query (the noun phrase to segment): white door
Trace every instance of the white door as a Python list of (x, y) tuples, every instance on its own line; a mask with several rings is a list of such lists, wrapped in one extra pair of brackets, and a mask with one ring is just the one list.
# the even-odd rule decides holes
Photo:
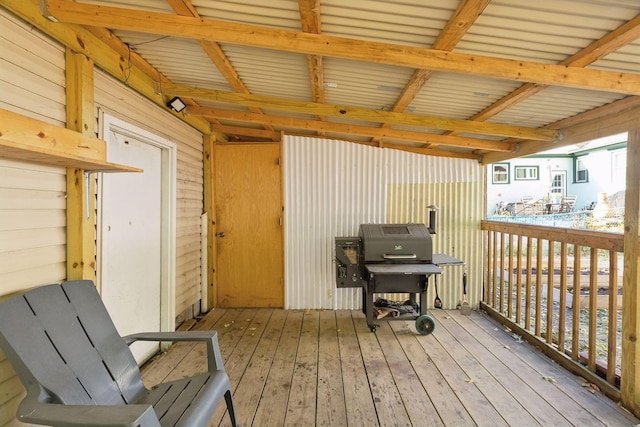
[(566, 171), (560, 171), (556, 170), (552, 172), (552, 176), (550, 192), (553, 194), (559, 194), (562, 196), (566, 195)]
[[(155, 332), (163, 330), (162, 324), (163, 290), (167, 286), (163, 271), (164, 259), (167, 255), (166, 251), (167, 231), (163, 224), (170, 213), (166, 213), (166, 206), (164, 202), (163, 183), (166, 177), (168, 162), (163, 161), (163, 148), (152, 143), (133, 128), (122, 129), (111, 126), (102, 136), (107, 142), (107, 156), (109, 161), (143, 169), (143, 173), (103, 173), (100, 180), (99, 193), (99, 231), (98, 236), (99, 258), (98, 276), (103, 300), (120, 334), (125, 335), (138, 332)], [(137, 361), (142, 362), (158, 351), (160, 343), (140, 342), (131, 346)]]

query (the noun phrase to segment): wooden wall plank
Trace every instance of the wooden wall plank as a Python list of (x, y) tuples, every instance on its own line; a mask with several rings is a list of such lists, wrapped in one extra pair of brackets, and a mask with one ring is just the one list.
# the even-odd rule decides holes
[[(96, 198), (88, 196), (95, 193), (96, 179), (85, 179), (85, 171), (77, 168), (67, 168), (67, 280), (96, 280)], [(67, 48), (66, 53), (66, 98), (67, 128), (91, 138), (95, 138), (94, 119), (94, 68), (93, 61), (85, 56), (74, 52)], [(106, 160), (106, 144), (101, 144), (102, 154)]]

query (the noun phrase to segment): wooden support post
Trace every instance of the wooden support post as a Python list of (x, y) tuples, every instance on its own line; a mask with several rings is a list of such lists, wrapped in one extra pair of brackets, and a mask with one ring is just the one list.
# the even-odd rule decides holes
[[(96, 255), (95, 250), (96, 228), (95, 201), (95, 178), (86, 180), (84, 170), (70, 167), (67, 172), (67, 280), (89, 279), (96, 280)], [(94, 64), (92, 60), (67, 48), (66, 55), (66, 119), (67, 128), (95, 138), (94, 95)]]
[(622, 355), (621, 378), (621, 398), (623, 406), (633, 412), (636, 416), (640, 417), (640, 352), (638, 348), (638, 340), (640, 336), (640, 310), (638, 286), (640, 279), (638, 241), (639, 231), (638, 222), (640, 210), (640, 168), (632, 166), (640, 164), (640, 123), (636, 123), (634, 129), (630, 130), (628, 136), (625, 207), (623, 295), (622, 304), (623, 315), (622, 326)]
[(208, 214), (207, 251), (207, 281), (208, 285), (207, 300), (207, 306), (212, 309), (217, 303), (215, 283), (216, 283), (217, 259), (216, 228), (215, 195), (214, 197), (215, 184), (213, 179), (214, 175), (214, 159), (213, 146), (216, 140), (214, 135), (210, 134), (203, 137), (203, 172), (204, 210)]

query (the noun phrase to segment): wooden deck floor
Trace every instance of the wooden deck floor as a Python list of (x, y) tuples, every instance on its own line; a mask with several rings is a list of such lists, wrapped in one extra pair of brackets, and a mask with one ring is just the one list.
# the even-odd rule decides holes
[[(238, 419), (241, 426), (437, 426), (507, 426), (559, 425), (592, 426), (632, 426), (640, 421), (563, 369), (525, 343), (520, 343), (501, 326), (482, 314), (474, 311), (471, 316), (461, 316), (458, 311), (431, 311), (437, 322), (436, 331), (430, 336), (417, 335), (411, 321), (381, 321), (376, 333), (370, 331), (362, 314), (357, 311), (295, 311), (264, 309), (216, 309), (200, 320), (193, 328), (217, 330), (225, 367), (231, 379)], [(179, 343), (143, 367), (144, 382), (150, 384), (206, 370), (205, 348), (199, 344)], [(227, 416), (220, 407), (209, 424), (214, 426), (230, 424)]]

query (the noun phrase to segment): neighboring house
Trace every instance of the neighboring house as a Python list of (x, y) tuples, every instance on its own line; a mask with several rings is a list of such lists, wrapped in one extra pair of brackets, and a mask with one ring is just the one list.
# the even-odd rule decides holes
[(574, 211), (591, 208), (605, 193), (610, 207), (623, 207), (624, 201), (627, 138), (626, 133), (548, 152), (538, 155), (523, 157), (493, 164), (487, 166), (487, 215), (494, 215), (498, 206), (503, 205), (511, 212), (520, 213), (519, 204), (523, 198), (529, 196), (534, 200), (552, 200), (562, 196), (571, 195), (577, 196)]

